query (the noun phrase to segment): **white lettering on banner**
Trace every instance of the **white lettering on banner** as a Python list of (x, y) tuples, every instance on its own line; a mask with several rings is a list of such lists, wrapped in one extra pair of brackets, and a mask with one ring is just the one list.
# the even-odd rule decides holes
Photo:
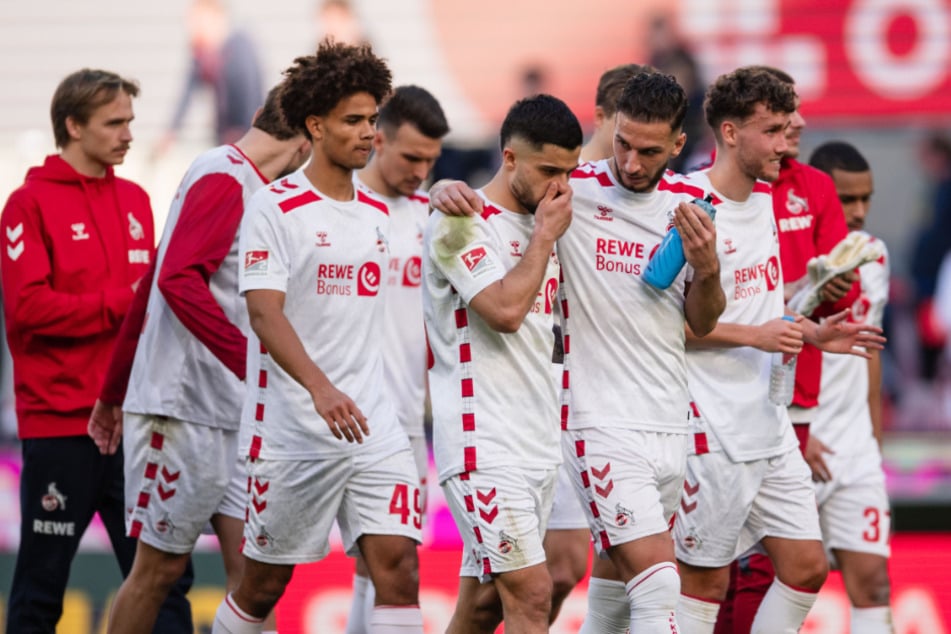
[[(845, 16), (845, 50), (856, 73), (869, 88), (886, 98), (907, 100), (919, 98), (940, 87), (947, 75), (949, 56), (951, 52), (951, 34), (945, 0), (856, 0)], [(888, 43), (888, 30), (897, 16), (912, 20), (916, 37), (913, 48), (903, 55), (894, 54)]]
[(37, 534), (71, 536), (75, 535), (75, 522), (59, 522), (55, 521), (33, 520), (33, 532)]

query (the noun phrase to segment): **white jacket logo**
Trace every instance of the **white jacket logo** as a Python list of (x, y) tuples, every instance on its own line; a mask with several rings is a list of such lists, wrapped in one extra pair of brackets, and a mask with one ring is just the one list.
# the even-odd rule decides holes
[(77, 241), (89, 239), (90, 235), (86, 232), (85, 223), (80, 222), (71, 224), (71, 228), (73, 231), (72, 240)]
[(130, 211), (127, 215), (129, 222), (129, 227), (130, 235), (133, 240), (140, 240), (144, 238), (144, 230), (142, 225)]
[(25, 247), (25, 243), (22, 239), (23, 233), (23, 223), (21, 222), (15, 226), (6, 228), (6, 236), (8, 240), (8, 244), (6, 250), (8, 255), (11, 260), (16, 261), (23, 253)]

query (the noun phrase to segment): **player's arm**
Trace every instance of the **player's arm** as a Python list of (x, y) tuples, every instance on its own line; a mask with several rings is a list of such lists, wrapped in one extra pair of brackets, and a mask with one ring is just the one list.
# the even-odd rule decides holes
[(483, 210), (483, 200), (475, 191), (464, 182), (450, 179), (443, 179), (433, 184), (429, 191), (430, 203), (430, 211), (438, 210), (448, 216), (471, 216), (480, 215)]
[(73, 292), (53, 287), (52, 261), (39, 222), (39, 212), (35, 202), (24, 195), (13, 195), (4, 209), (0, 226), (4, 242), (1, 271), (6, 316), (12, 328), (21, 336), (51, 336), (74, 339), (84, 338), (115, 330), (120, 324), (132, 301), (134, 290), (132, 285), (103, 288), (85, 292)]
[(686, 260), (694, 271), (693, 278), (686, 289), (684, 307), (685, 319), (691, 330), (696, 336), (704, 336), (713, 330), (726, 305), (726, 299), (720, 283), (720, 268), (716, 250), (716, 233), (714, 224), (708, 215), (695, 205), (683, 202), (675, 209), (674, 224), (681, 237)]
[(803, 320), (801, 316), (792, 322), (779, 318), (768, 321), (762, 324), (753, 325), (719, 322), (710, 333), (701, 338), (694, 334), (688, 323), (686, 327), (686, 345), (688, 349), (717, 348), (753, 347), (766, 352), (781, 352), (791, 354), (798, 354), (802, 347), (803, 337), (803, 330), (800, 324)]
[(871, 350), (868, 362), (868, 375), (869, 379), (868, 402), (874, 437), (875, 437), (880, 447), (882, 442), (882, 371), (881, 356), (879, 350)]
[(251, 327), (275, 362), (309, 392), (317, 412), (325, 421), (336, 438), (345, 438), (349, 442), (362, 442), (364, 436), (370, 434), (366, 419), (354, 401), (335, 387), (308, 354), (296, 332), (284, 312), (285, 292), (268, 289), (247, 290), (245, 294)]
[(243, 189), (233, 177), (216, 172), (202, 177), (189, 189), (165, 252), (158, 278), (157, 288), (179, 321), (226, 367), (241, 380), (245, 378), (246, 337), (227, 317), (211, 292), (208, 283), (231, 249), (243, 212)]
[(805, 341), (819, 348), (824, 352), (850, 354), (868, 359), (871, 355), (871, 351), (883, 349), (886, 340), (881, 334), (883, 329), (868, 324), (847, 322), (850, 310), (844, 310), (822, 320), (820, 324), (808, 319), (802, 319), (803, 333)]
[(504, 333), (516, 332), (537, 298), (556, 241), (569, 226), (571, 218), (571, 188), (566, 184), (552, 182), (549, 186), (535, 213), (535, 226), (528, 246), (518, 264), (506, 273), (504, 277), (492, 283), (474, 296), (469, 302), (469, 306), (494, 330)]

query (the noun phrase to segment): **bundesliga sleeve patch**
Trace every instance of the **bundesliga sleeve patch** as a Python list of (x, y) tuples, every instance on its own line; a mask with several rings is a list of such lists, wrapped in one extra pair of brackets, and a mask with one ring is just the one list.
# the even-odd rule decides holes
[(244, 273), (246, 276), (257, 275), (266, 275), (268, 268), (268, 258), (269, 254), (268, 250), (250, 250), (245, 253), (244, 264)]
[(478, 277), (490, 271), (494, 270), (495, 266), (491, 258), (489, 258), (486, 249), (480, 246), (474, 248), (459, 255), (459, 258), (473, 276)]

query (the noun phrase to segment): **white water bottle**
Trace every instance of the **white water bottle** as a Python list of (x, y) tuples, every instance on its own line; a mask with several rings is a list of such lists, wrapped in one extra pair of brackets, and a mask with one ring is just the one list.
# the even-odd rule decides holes
[[(787, 407), (792, 403), (794, 392), (797, 355), (788, 353), (776, 352), (771, 354), (771, 360), (769, 380), (769, 390), (768, 397), (771, 404)], [(793, 316), (785, 315), (783, 319), (790, 322), (794, 321)]]

